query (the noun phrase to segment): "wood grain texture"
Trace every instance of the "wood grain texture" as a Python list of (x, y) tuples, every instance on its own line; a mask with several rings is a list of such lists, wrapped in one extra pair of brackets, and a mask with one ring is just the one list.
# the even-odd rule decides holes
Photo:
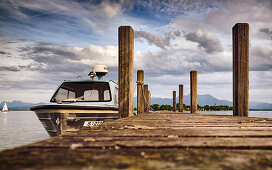
[(272, 119), (264, 118), (255, 118), (235, 116), (223, 116), (196, 114), (188, 114), (176, 112), (154, 112), (156, 113), (143, 114), (131, 117), (120, 119), (112, 122), (108, 122), (96, 127), (84, 127), (78, 131), (67, 132), (61, 136), (52, 138), (14, 149), (5, 151), (0, 153), (0, 169), (76, 169), (80, 168), (91, 169), (119, 169), (123, 168), (130, 169), (163, 169), (161, 168), (174, 169), (238, 169), (267, 169), (272, 168)]
[(233, 40), (233, 115), (236, 116), (248, 116), (249, 104), (248, 106), (249, 98), (249, 25), (246, 23), (238, 23), (232, 28)]
[(134, 50), (134, 33), (133, 29), (129, 26), (120, 26), (118, 30), (119, 52), (119, 64), (118, 62), (119, 75), (118, 80), (119, 78), (119, 111), (120, 117), (125, 117), (132, 116), (133, 114), (133, 78)]
[(191, 71), (190, 74), (190, 107), (191, 113), (197, 113), (197, 71)]
[(179, 112), (183, 113), (183, 86), (181, 83), (179, 86)]
[(176, 91), (173, 91), (173, 112), (176, 112)]
[(144, 71), (142, 70), (138, 70), (137, 73), (137, 114), (144, 114), (144, 92), (145, 94), (144, 89)]
[(150, 108), (149, 103), (149, 95), (148, 84), (144, 84), (144, 96), (145, 94), (144, 99), (144, 113), (148, 113), (149, 111), (149, 106)]

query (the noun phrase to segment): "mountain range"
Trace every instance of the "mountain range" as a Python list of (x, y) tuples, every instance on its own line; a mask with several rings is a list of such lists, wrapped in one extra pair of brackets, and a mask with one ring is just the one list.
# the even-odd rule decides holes
[[(211, 106), (216, 104), (217, 105), (225, 105), (232, 106), (232, 101), (224, 100), (220, 100), (208, 94), (204, 94), (206, 95), (198, 95), (197, 101), (198, 103), (198, 105), (203, 106), (207, 105)], [(263, 102), (256, 102), (252, 101), (250, 102), (249, 103), (249, 109), (272, 109), (272, 104)], [(153, 104), (157, 104), (161, 105), (165, 104), (172, 105), (173, 103), (173, 102), (172, 98), (166, 98), (152, 97), (150, 102), (151, 106)], [(189, 105), (190, 105), (190, 95), (184, 95), (184, 104)], [(137, 107), (137, 99), (138, 98), (134, 97), (134, 107)], [(177, 97), (176, 100), (178, 104), (178, 97)]]
[[(232, 102), (227, 100), (220, 100), (208, 94), (204, 95), (198, 95), (198, 100), (197, 98), (198, 104), (198, 105), (202, 106), (207, 105), (225, 105), (232, 106)], [(45, 103), (25, 103), (21, 101), (17, 100), (15, 100), (11, 102), (7, 102), (8, 108), (11, 110), (29, 110), (30, 107), (34, 105), (38, 105), (47, 104)], [(272, 109), (272, 105), (271, 103), (259, 102), (249, 102), (249, 109)], [(152, 104), (157, 104), (161, 105), (165, 104), (172, 105), (172, 101), (173, 102), (171, 98), (166, 98), (152, 97), (150, 103)], [(190, 105), (190, 95), (184, 95), (184, 104), (189, 105)], [(137, 107), (137, 97), (134, 97), (134, 107)], [(4, 104), (4, 100), (2, 103), (1, 101), (0, 107), (2, 108)], [(176, 100), (178, 104), (178, 96)]]
[[(36, 105), (41, 105), (46, 103), (27, 103), (17, 100), (15, 100), (11, 102), (6, 102), (9, 110), (29, 110), (30, 107)], [(4, 104), (4, 102), (3, 100), (0, 104), (1, 109), (2, 108)]]

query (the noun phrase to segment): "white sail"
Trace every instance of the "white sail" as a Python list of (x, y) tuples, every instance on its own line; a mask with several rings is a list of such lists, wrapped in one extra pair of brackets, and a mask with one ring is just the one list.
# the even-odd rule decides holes
[(6, 102), (5, 103), (3, 107), (2, 112), (8, 111), (8, 108)]

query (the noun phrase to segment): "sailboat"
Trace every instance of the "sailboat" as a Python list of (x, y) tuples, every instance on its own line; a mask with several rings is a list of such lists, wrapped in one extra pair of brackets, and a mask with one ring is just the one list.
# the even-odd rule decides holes
[(3, 107), (2, 112), (8, 112), (8, 108), (6, 102), (5, 103)]

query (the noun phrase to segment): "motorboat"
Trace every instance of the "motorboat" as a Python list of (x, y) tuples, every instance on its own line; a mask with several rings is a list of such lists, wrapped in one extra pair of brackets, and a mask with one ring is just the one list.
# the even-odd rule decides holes
[(112, 121), (116, 119), (120, 118), (118, 111), (118, 84), (113, 81), (103, 80), (103, 76), (105, 76), (108, 72), (107, 67), (103, 65), (97, 65), (93, 67), (93, 69), (88, 76), (92, 79), (84, 80), (76, 80), (64, 81), (57, 89), (53, 95), (51, 99), (49, 104), (44, 105), (32, 106), (30, 110), (34, 111), (48, 133), (51, 137), (59, 135), (69, 131), (76, 131), (82, 128), (87, 127), (96, 126), (108, 121)]

